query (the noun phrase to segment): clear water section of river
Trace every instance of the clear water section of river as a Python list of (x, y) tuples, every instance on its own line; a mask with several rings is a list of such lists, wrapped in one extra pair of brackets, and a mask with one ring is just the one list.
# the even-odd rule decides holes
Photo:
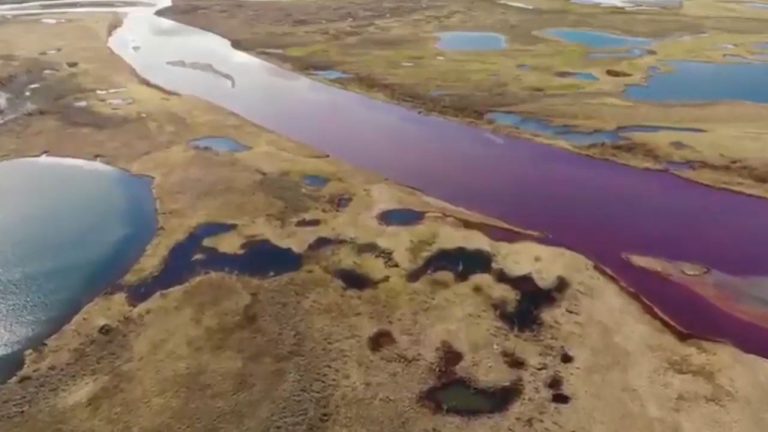
[[(488, 214), (520, 227), (550, 234), (550, 242), (582, 253), (606, 267), (676, 325), (702, 337), (726, 340), (747, 351), (768, 357), (768, 329), (734, 317), (693, 292), (627, 262), (621, 255), (628, 252), (705, 264), (734, 275), (768, 274), (764, 245), (768, 243), (768, 201), (697, 184), (668, 173), (637, 169), (606, 161), (588, 158), (557, 148), (520, 139), (495, 136), (483, 130), (415, 112), (326, 85), (235, 50), (225, 38), (148, 14), (131, 14), (110, 39), (110, 47), (150, 81), (175, 92), (198, 96), (281, 134), (455, 204)], [(239, 80), (237, 90), (198, 71), (167, 67), (167, 61), (207, 61)], [(142, 50), (131, 50), (131, 43), (140, 43)]]

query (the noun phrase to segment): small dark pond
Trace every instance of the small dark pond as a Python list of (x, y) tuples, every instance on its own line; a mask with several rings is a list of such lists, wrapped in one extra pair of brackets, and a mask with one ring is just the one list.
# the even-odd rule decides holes
[(429, 388), (422, 394), (422, 400), (436, 412), (464, 416), (472, 416), (499, 413), (504, 411), (521, 397), (523, 390), (522, 384), (517, 382), (503, 386), (486, 388), (475, 386), (468, 380), (464, 378), (457, 378)]
[(190, 146), (196, 149), (208, 150), (225, 153), (236, 153), (249, 150), (250, 148), (231, 138), (216, 136), (212, 136), (210, 137), (205, 137), (194, 139), (189, 142)]
[(540, 315), (542, 310), (557, 303), (559, 297), (568, 287), (568, 283), (564, 278), (559, 278), (554, 287), (547, 289), (540, 287), (531, 275), (525, 275), (512, 277), (501, 271), (496, 271), (494, 276), (497, 281), (507, 285), (519, 293), (519, 298), (512, 308), (504, 302), (498, 302), (493, 305), (495, 311), (500, 320), (504, 322), (511, 330), (522, 332), (530, 332), (535, 330), (543, 324)]
[(425, 212), (407, 208), (398, 208), (396, 209), (391, 209), (383, 211), (377, 215), (377, 218), (380, 223), (387, 226), (408, 226), (417, 225), (423, 221), (425, 216)]
[(456, 280), (461, 281), (467, 281), (473, 274), (490, 273), (492, 266), (492, 255), (487, 251), (479, 249), (470, 249), (463, 247), (450, 249), (444, 249), (434, 253), (420, 266), (409, 273), (407, 277), (409, 282), (413, 282), (417, 281), (426, 275), (442, 271), (452, 272)]
[(205, 239), (229, 232), (236, 228), (235, 224), (217, 223), (206, 223), (195, 228), (190, 234), (171, 249), (160, 271), (149, 278), (127, 288), (128, 299), (133, 303), (141, 303), (160, 291), (166, 290), (182, 284), (193, 278), (208, 272), (221, 272), (256, 277), (273, 277), (299, 270), (302, 265), (302, 256), (291, 249), (278, 246), (267, 240), (253, 240), (242, 243), (240, 253), (228, 253), (203, 245)]
[(308, 187), (313, 188), (319, 189), (323, 188), (328, 184), (330, 180), (326, 177), (318, 175), (304, 175), (303, 178), (303, 184)]
[(345, 289), (349, 290), (362, 291), (376, 286), (377, 282), (367, 275), (352, 269), (338, 269), (333, 272), (333, 275), (344, 284)]

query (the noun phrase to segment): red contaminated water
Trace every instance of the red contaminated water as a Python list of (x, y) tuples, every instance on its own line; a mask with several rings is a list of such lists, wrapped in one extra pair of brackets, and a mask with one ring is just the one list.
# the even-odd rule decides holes
[[(696, 293), (623, 260), (622, 253), (633, 253), (704, 264), (734, 275), (768, 274), (768, 201), (693, 183), (668, 173), (643, 170), (591, 158), (528, 140), (494, 136), (483, 130), (429, 116), (316, 82), (233, 50), (226, 41), (214, 35), (149, 15), (129, 17), (110, 40), (110, 46), (148, 80), (175, 92), (198, 96), (236, 113), (264, 127), (449, 202), (492, 216), (516, 226), (549, 234), (547, 242), (575, 250), (604, 266), (676, 325), (698, 336), (728, 341), (745, 351), (768, 357), (768, 330), (727, 313)], [(198, 71), (168, 67), (165, 62), (176, 60), (208, 62), (236, 79), (234, 88)], [(137, 40), (143, 47), (138, 52), (129, 48)]]

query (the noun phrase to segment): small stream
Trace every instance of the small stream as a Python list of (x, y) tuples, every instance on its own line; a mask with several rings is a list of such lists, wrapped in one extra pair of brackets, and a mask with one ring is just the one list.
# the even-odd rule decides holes
[[(768, 274), (768, 260), (762, 245), (768, 244), (768, 201), (694, 183), (669, 173), (643, 170), (582, 156), (568, 151), (522, 139), (493, 135), (487, 131), (416, 112), (333, 87), (280, 68), (234, 49), (225, 38), (153, 15), (151, 10), (130, 13), (120, 28), (113, 33), (108, 45), (144, 78), (171, 91), (200, 97), (291, 139), (297, 140), (368, 170), (374, 171), (448, 202), (492, 216), (519, 227), (549, 234), (548, 243), (570, 248), (602, 264), (679, 327), (702, 337), (728, 341), (745, 351), (768, 357), (768, 328), (735, 317), (692, 291), (627, 262), (621, 254), (632, 253), (700, 263), (734, 275)], [(231, 83), (201, 69), (216, 69), (238, 82), (234, 89)], [(171, 62), (202, 65), (198, 70), (170, 66)]]

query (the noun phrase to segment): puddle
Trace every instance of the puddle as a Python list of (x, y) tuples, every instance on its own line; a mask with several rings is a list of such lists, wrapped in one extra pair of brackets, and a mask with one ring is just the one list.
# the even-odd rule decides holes
[(752, 3), (746, 3), (745, 5), (750, 8), (757, 9), (768, 10), (768, 3), (750, 2)]
[[(0, 91), (0, 125), (7, 123), (15, 119), (33, 112), (38, 108), (25, 98), (17, 97), (11, 94)], [(29, 94), (25, 94), (25, 96), (29, 96)]]
[(504, 350), (501, 354), (505, 364), (511, 369), (518, 370), (523, 370), (527, 367), (527, 363), (525, 359), (513, 352), (508, 351)]
[(473, 385), (467, 378), (457, 378), (429, 388), (422, 394), (421, 398), (435, 413), (444, 414), (450, 414), (462, 416), (473, 416), (498, 413), (505, 411), (516, 401), (521, 397), (523, 391), (520, 383), (514, 383), (499, 387), (490, 387), (486, 388)]
[(452, 273), (457, 281), (462, 282), (468, 280), (473, 274), (490, 273), (492, 266), (492, 255), (487, 251), (479, 249), (470, 249), (462, 247), (450, 249), (444, 249), (436, 252), (426, 259), (422, 265), (409, 273), (407, 277), (409, 282), (415, 282), (421, 279), (423, 276), (442, 271), (447, 271)]
[(91, 300), (125, 274), (140, 257), (156, 231), (155, 202), (149, 180), (97, 162), (45, 156), (0, 162), (0, 200), (3, 204), (0, 231), (3, 252), (0, 259), (0, 382), (16, 371), (17, 359), (25, 349), (35, 346), (54, 333)]
[(437, 43), (437, 48), (446, 51), (492, 51), (505, 49), (507, 46), (506, 36), (497, 33), (485, 32), (474, 32), (453, 31), (449, 32), (442, 32), (437, 34), (439, 39)]
[(569, 404), (571, 401), (571, 397), (564, 393), (560, 392), (556, 392), (551, 395), (551, 400), (554, 404), (565, 405)]
[(207, 223), (198, 226), (184, 239), (171, 248), (159, 272), (145, 280), (126, 288), (128, 299), (135, 304), (145, 301), (157, 293), (181, 285), (198, 276), (211, 272), (218, 272), (263, 278), (274, 277), (299, 270), (302, 265), (302, 256), (291, 249), (278, 246), (267, 240), (257, 240), (247, 241), (240, 246), (241, 251), (237, 253), (228, 253), (203, 245), (205, 239), (226, 233), (235, 229), (237, 225), (224, 223)]
[(554, 125), (545, 120), (524, 117), (517, 114), (494, 112), (486, 115), (486, 119), (490, 120), (494, 123), (513, 127), (527, 133), (552, 138), (563, 140), (574, 146), (585, 146), (601, 144), (617, 144), (631, 140), (625, 135), (633, 133), (651, 133), (663, 131), (671, 131), (696, 133), (705, 132), (701, 129), (676, 127), (645, 125), (635, 125), (623, 126), (613, 130), (584, 132), (578, 131), (576, 127), (565, 125)]
[(326, 177), (318, 175), (305, 175), (302, 180), (303, 184), (307, 187), (318, 189), (322, 189), (328, 184), (330, 180)]
[(407, 208), (399, 208), (397, 209), (391, 209), (380, 212), (377, 216), (377, 220), (382, 224), (388, 226), (411, 226), (416, 225), (422, 222), (425, 216), (425, 212)]
[(338, 211), (342, 211), (349, 207), (353, 200), (353, 197), (349, 196), (338, 196), (333, 199), (333, 204), (336, 210)]
[(768, 88), (765, 84), (768, 77), (768, 63), (714, 63), (687, 61), (672, 61), (667, 63), (673, 70), (669, 72), (652, 74), (644, 85), (632, 85), (627, 87), (624, 93), (626, 98), (636, 101), (658, 103), (699, 103), (729, 101), (740, 101), (758, 103), (768, 103)]
[(368, 347), (371, 352), (379, 352), (387, 348), (396, 344), (397, 342), (394, 336), (390, 330), (384, 329), (379, 329), (369, 336), (367, 343)]
[(498, 270), (495, 275), (497, 282), (507, 285), (518, 293), (519, 297), (514, 306), (510, 308), (508, 304), (500, 302), (493, 305), (494, 311), (501, 321), (505, 323), (510, 330), (521, 332), (531, 332), (536, 330), (543, 324), (540, 315), (544, 308), (553, 306), (568, 287), (568, 282), (560, 277), (553, 287), (547, 289), (540, 287), (531, 275), (525, 275), (512, 277)]
[[(705, 263), (733, 275), (768, 273), (763, 245), (768, 244), (768, 200), (696, 184), (671, 173), (638, 169), (514, 137), (487, 138), (484, 130), (366, 98), (280, 68), (236, 50), (224, 38), (153, 15), (129, 14), (110, 38), (109, 46), (147, 80), (171, 91), (200, 97), (287, 137), (445, 201), (486, 214), (516, 226), (549, 234), (543, 241), (582, 253), (608, 269), (676, 325), (696, 335), (728, 342), (748, 352), (768, 357), (768, 329), (738, 318), (694, 292), (684, 289), (652, 272), (631, 265), (622, 258), (624, 251)], [(236, 91), (217, 77), (164, 64), (175, 59), (209, 62), (240, 79)], [(131, 40), (139, 41), (143, 49), (138, 53), (131, 50)]]
[(361, 291), (375, 287), (377, 282), (368, 276), (355, 270), (349, 269), (338, 269), (333, 272), (334, 277), (335, 277), (343, 283), (346, 289), (351, 290)]
[(574, 79), (582, 81), (597, 81), (600, 79), (593, 74), (588, 72), (578, 72), (562, 71), (560, 72), (556, 72), (555, 74), (557, 77)]
[(317, 77), (322, 78), (328, 80), (336, 80), (350, 78), (352, 77), (352, 75), (340, 71), (334, 70), (316, 70), (311, 72), (311, 74)]
[(231, 138), (218, 136), (212, 136), (208, 137), (204, 137), (195, 139), (190, 141), (189, 144), (192, 148), (224, 153), (238, 153), (250, 150), (250, 148)]
[(303, 218), (295, 222), (294, 226), (297, 227), (316, 227), (321, 225), (322, 224), (322, 220), (318, 219), (309, 219)]
[(333, 246), (340, 245), (348, 243), (348, 241), (343, 239), (338, 239), (322, 236), (321, 236), (314, 239), (307, 247), (307, 251), (317, 251), (325, 249)]

